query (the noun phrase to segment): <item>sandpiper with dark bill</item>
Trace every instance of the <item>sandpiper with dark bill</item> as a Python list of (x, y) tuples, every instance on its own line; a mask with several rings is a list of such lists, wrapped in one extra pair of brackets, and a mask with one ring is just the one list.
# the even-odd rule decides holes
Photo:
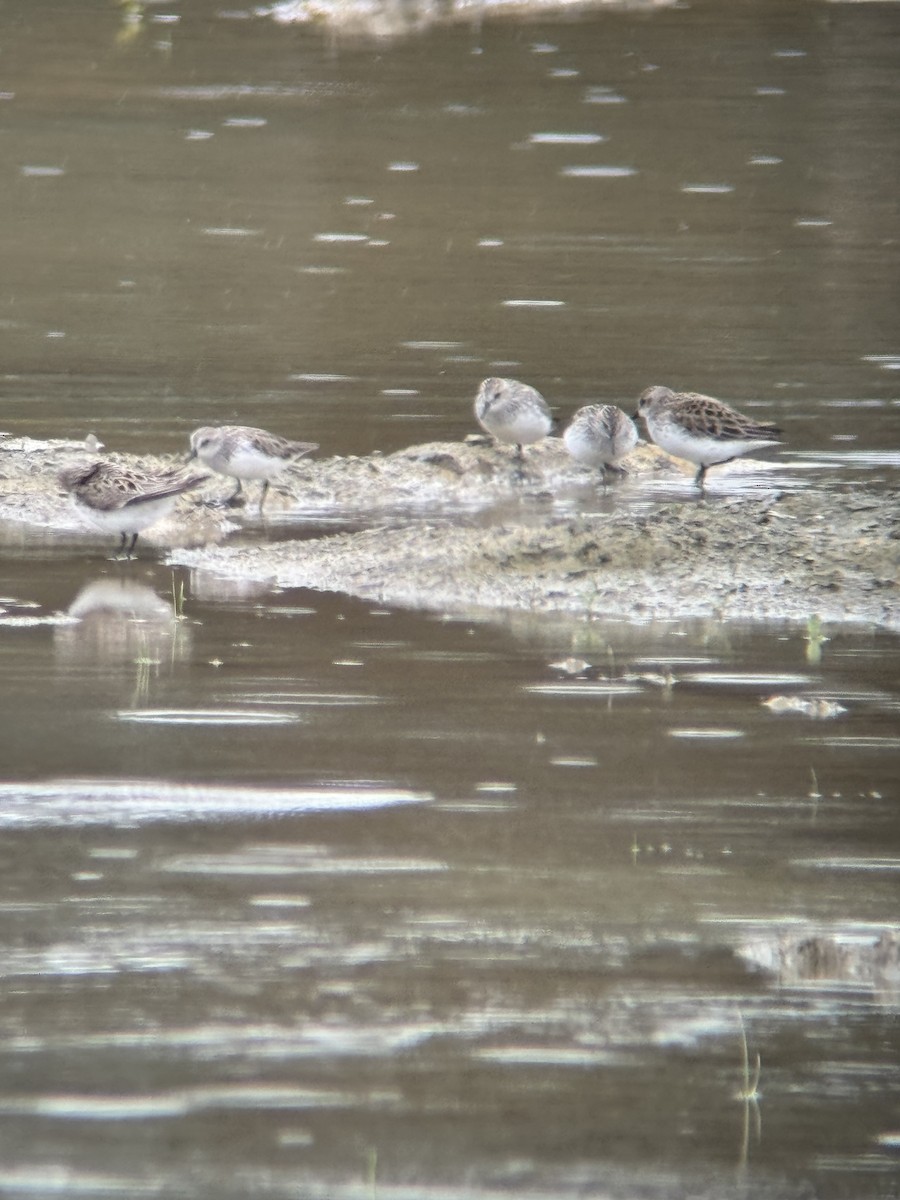
[(601, 477), (605, 479), (607, 470), (623, 475), (626, 471), (620, 464), (638, 442), (638, 432), (632, 419), (618, 406), (607, 404), (594, 404), (582, 407), (574, 414), (563, 434), (563, 441), (570, 455), (579, 462), (589, 467), (600, 468)]
[(262, 511), (270, 483), (285, 471), (293, 462), (319, 448), (317, 443), (292, 441), (258, 428), (233, 425), (224, 425), (217, 427), (200, 427), (191, 434), (188, 461), (197, 458), (217, 473), (237, 479), (237, 485), (233, 493), (222, 502), (227, 505), (237, 504), (244, 481), (262, 480), (259, 508)]
[(120, 466), (105, 460), (66, 466), (58, 474), (59, 485), (71, 495), (73, 504), (80, 516), (92, 526), (104, 532), (120, 534), (119, 553), (131, 558), (140, 532), (171, 512), (179, 495), (204, 483), (210, 476), (180, 467), (151, 470)]
[(640, 397), (637, 415), (644, 419), (649, 435), (656, 445), (676, 457), (685, 459), (699, 466), (694, 482), (703, 490), (706, 471), (709, 466), (728, 462), (752, 451), (781, 443), (781, 430), (773, 424), (756, 421), (712, 397), (693, 392), (677, 393), (664, 386), (655, 385), (645, 390)]
[(545, 400), (535, 388), (513, 379), (491, 377), (484, 380), (479, 387), (474, 404), (475, 415), (482, 428), (500, 442), (516, 445), (516, 458), (520, 463), (523, 458), (523, 447), (541, 440), (550, 433), (553, 423), (552, 414)]

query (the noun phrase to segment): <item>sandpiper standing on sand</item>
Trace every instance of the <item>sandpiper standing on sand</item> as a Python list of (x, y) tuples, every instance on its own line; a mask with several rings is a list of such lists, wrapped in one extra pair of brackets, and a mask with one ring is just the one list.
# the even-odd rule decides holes
[(59, 485), (71, 495), (74, 507), (82, 518), (99, 530), (120, 535), (119, 552), (131, 558), (140, 531), (171, 513), (180, 494), (198, 486), (209, 478), (207, 474), (194, 472), (181, 467), (156, 470), (123, 467), (105, 460), (65, 467), (58, 474)]
[(545, 400), (536, 389), (517, 380), (493, 377), (484, 380), (479, 387), (474, 404), (475, 415), (481, 427), (499, 441), (514, 444), (516, 448), (515, 456), (520, 463), (523, 458), (523, 447), (541, 440), (550, 433), (553, 423), (552, 414)]
[(644, 391), (639, 399), (638, 415), (644, 419), (649, 435), (658, 446), (669, 453), (698, 465), (695, 483), (703, 490), (706, 470), (709, 466), (724, 463), (757, 449), (780, 444), (780, 429), (769, 423), (758, 422), (711, 397), (693, 392), (677, 393), (667, 387), (656, 385)]
[(229, 505), (237, 504), (244, 480), (263, 480), (259, 509), (262, 511), (270, 483), (295, 461), (318, 448), (316, 443), (292, 441), (258, 428), (232, 425), (197, 428), (190, 436), (191, 449), (187, 460), (198, 458), (215, 472), (237, 479), (237, 485), (233, 493), (222, 503)]
[(607, 471), (624, 474), (624, 468), (619, 464), (637, 444), (638, 434), (633, 420), (618, 406), (607, 404), (595, 404), (581, 407), (573, 416), (563, 435), (563, 441), (570, 455), (579, 462), (591, 467), (599, 467), (604, 480)]

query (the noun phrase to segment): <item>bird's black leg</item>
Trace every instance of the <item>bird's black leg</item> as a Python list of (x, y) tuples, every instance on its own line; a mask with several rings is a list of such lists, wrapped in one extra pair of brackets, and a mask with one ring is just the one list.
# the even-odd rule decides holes
[(239, 498), (242, 491), (242, 482), (238, 478), (237, 485), (232, 493), (224, 498), (212, 499), (205, 502), (207, 506), (212, 508), (233, 507), (239, 507), (245, 502)]
[(236, 507), (244, 503), (238, 499), (242, 492), (242, 481), (238, 478), (236, 488), (230, 496), (224, 501), (224, 505), (230, 507)]
[(134, 548), (138, 537), (136, 532), (131, 534), (130, 538), (128, 532), (122, 532), (115, 557), (119, 559), (130, 559), (133, 555)]
[(263, 480), (260, 498), (259, 509), (260, 514), (262, 514), (264, 505), (269, 487), (269, 480)]
[(707, 468), (707, 464), (701, 464), (695, 477), (695, 483), (702, 493), (705, 491), (705, 477)]

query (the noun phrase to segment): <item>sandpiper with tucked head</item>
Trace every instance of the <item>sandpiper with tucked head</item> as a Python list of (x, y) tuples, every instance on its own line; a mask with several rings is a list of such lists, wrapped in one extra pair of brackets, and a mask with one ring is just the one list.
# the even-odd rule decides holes
[(699, 466), (694, 482), (703, 490), (706, 469), (712, 465), (725, 463), (749, 452), (781, 443), (780, 429), (773, 424), (756, 421), (711, 397), (693, 392), (677, 393), (667, 387), (656, 385), (644, 391), (640, 397), (637, 416), (644, 418), (650, 438), (661, 448), (676, 457), (685, 459)]
[(539, 392), (531, 386), (512, 379), (491, 377), (482, 382), (475, 398), (474, 409), (477, 420), (483, 429), (499, 441), (516, 445), (516, 458), (521, 462), (523, 455), (523, 447), (541, 440), (551, 432), (553, 420), (549, 407)]
[(608, 404), (595, 404), (582, 407), (575, 413), (563, 434), (563, 441), (570, 455), (582, 464), (592, 467), (599, 467), (604, 478), (608, 469), (620, 474), (625, 473), (620, 463), (638, 443), (638, 433), (633, 421), (620, 407)]
[(120, 535), (119, 552), (131, 557), (140, 532), (170, 513), (180, 495), (206, 481), (209, 475), (188, 470), (182, 467), (147, 470), (120, 466), (105, 460), (67, 466), (59, 472), (58, 479), (61, 487), (71, 494), (73, 505), (82, 518), (99, 530)]
[(230, 505), (235, 504), (242, 490), (243, 481), (262, 480), (263, 484), (260, 499), (260, 513), (263, 507), (269, 486), (291, 463), (319, 448), (317, 443), (292, 441), (258, 428), (232, 425), (198, 428), (191, 434), (189, 460), (196, 458), (215, 471), (237, 480), (237, 488), (223, 503)]

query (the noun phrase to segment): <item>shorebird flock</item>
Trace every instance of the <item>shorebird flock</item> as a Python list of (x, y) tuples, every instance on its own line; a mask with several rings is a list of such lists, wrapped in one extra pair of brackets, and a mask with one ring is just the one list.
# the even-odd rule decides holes
[[(82, 518), (100, 531), (120, 535), (119, 553), (130, 558), (141, 531), (170, 513), (180, 495), (205, 483), (211, 477), (190, 464), (196, 462), (237, 482), (233, 493), (214, 504), (241, 505), (244, 482), (261, 481), (259, 510), (262, 514), (269, 487), (290, 465), (319, 448), (316, 443), (289, 440), (253, 426), (224, 425), (195, 429), (184, 464), (155, 470), (120, 465), (101, 459), (64, 467), (57, 479)], [(658, 384), (641, 393), (634, 417), (612, 404), (593, 404), (577, 409), (561, 436), (573, 460), (598, 470), (605, 483), (608, 473), (626, 474), (623, 462), (639, 442), (636, 420), (642, 419), (650, 439), (667, 453), (697, 465), (694, 483), (703, 492), (707, 469), (759, 449), (779, 444), (781, 431), (773, 424), (758, 422), (712, 397), (692, 392), (679, 393)], [(514, 379), (491, 377), (480, 383), (473, 408), (479, 425), (498, 442), (514, 445), (513, 460), (521, 473), (526, 448), (549, 436), (555, 425), (547, 400), (533, 387)]]
[[(75, 509), (86, 523), (101, 531), (120, 534), (119, 554), (132, 557), (140, 532), (172, 511), (179, 495), (206, 482), (211, 476), (186, 465), (150, 471), (101, 460), (64, 468), (58, 475), (59, 485), (70, 494)], [(230, 496), (212, 503), (227, 505), (239, 504), (244, 481), (262, 481), (259, 509), (262, 513), (269, 485), (294, 462), (318, 448), (317, 443), (292, 441), (254, 427), (225, 425), (217, 427), (202, 427), (192, 433), (186, 463), (198, 460), (214, 472), (236, 480), (237, 486)]]
[[(725, 463), (749, 452), (780, 443), (781, 430), (772, 424), (760, 423), (711, 397), (693, 392), (677, 393), (658, 384), (642, 392), (634, 418), (612, 404), (582, 406), (572, 417), (562, 436), (568, 452), (580, 463), (606, 471), (625, 473), (621, 463), (639, 442), (635, 420), (642, 418), (652, 442), (675, 457), (684, 459), (698, 466), (694, 482), (702, 491), (708, 466)], [(551, 412), (544, 398), (532, 387), (512, 379), (489, 378), (481, 384), (475, 400), (475, 415), (484, 430), (499, 441), (514, 444), (516, 460), (522, 462), (525, 447), (549, 435), (553, 424)]]

